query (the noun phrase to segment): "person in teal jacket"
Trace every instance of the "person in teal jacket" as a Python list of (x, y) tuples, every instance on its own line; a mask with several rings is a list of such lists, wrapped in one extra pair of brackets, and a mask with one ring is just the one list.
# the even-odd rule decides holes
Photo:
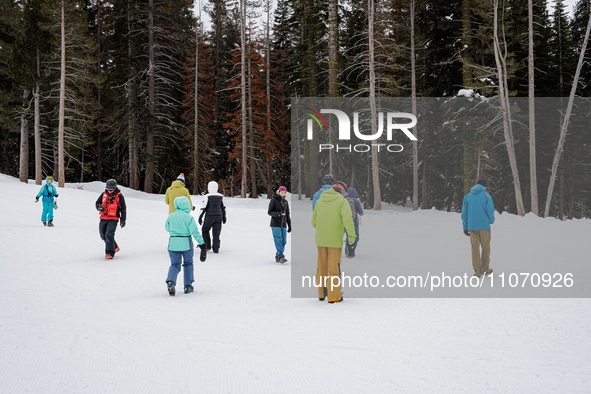
[(58, 197), (57, 190), (53, 184), (53, 179), (51, 176), (47, 176), (45, 184), (41, 188), (38, 194), (37, 194), (35, 202), (39, 202), (39, 198), (42, 196), (43, 209), (42, 214), (41, 220), (44, 226), (52, 227), (54, 226), (53, 221), (54, 199)]
[(191, 236), (193, 236), (201, 249), (200, 261), (205, 261), (206, 257), (206, 250), (203, 239), (194, 218), (190, 213), (192, 208), (191, 204), (186, 196), (181, 196), (174, 199), (175, 211), (168, 216), (165, 224), (165, 228), (170, 234), (168, 249), (171, 263), (166, 281), (170, 296), (175, 296), (175, 288), (177, 277), (180, 272), (182, 263), (184, 278), (184, 292), (189, 293), (193, 291), (194, 273), (193, 259), (194, 251), (193, 244)]
[(324, 176), (323, 180), (324, 184), (313, 196), (313, 204), (312, 209), (314, 210), (316, 204), (322, 193), (332, 188), (332, 186), (337, 182), (332, 174), (328, 174)]
[[(489, 275), (494, 271), (489, 267), (490, 258), (491, 224), (495, 222), (494, 211), (494, 204), (491, 196), (485, 191), (488, 183), (486, 179), (479, 179), (476, 184), (464, 198), (461, 216), (464, 234), (470, 237), (472, 256), (472, 262), (475, 273), (473, 274), (478, 277), (482, 275)], [(482, 254), (479, 250), (482, 246)]]

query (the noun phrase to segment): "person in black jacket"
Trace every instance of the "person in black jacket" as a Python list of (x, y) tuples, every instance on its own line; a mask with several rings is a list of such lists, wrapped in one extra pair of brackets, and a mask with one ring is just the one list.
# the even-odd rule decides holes
[(114, 179), (111, 179), (106, 182), (106, 189), (98, 198), (95, 205), (100, 214), (99, 233), (101, 238), (105, 243), (105, 259), (113, 259), (114, 255), (120, 250), (114, 238), (117, 224), (119, 221), (121, 228), (125, 227), (126, 221), (126, 205), (125, 200)]
[[(223, 196), (218, 191), (218, 183), (214, 181), (208, 182), (208, 191), (207, 200), (203, 202), (202, 212), (198, 220), (199, 225), (203, 225), (202, 230), (202, 234), (207, 250), (213, 249), (213, 253), (218, 253), (220, 246), (220, 237), (222, 225), (226, 223), (226, 211), (223, 202)], [(213, 242), (208, 231), (212, 230)], [(205, 217), (203, 222), (204, 215)]]
[(280, 186), (276, 194), (274, 195), (269, 204), (268, 213), (271, 217), (271, 221), (270, 225), (272, 229), (276, 251), (275, 261), (279, 263), (285, 263), (287, 260), (284, 255), (284, 251), (287, 240), (287, 233), (291, 231), (291, 223), (290, 212), (288, 202), (285, 198), (287, 190), (285, 186)]

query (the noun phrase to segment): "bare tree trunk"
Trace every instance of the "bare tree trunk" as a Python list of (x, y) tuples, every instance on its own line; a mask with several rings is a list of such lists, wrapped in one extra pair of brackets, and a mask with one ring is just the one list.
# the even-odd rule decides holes
[[(266, 34), (266, 85), (267, 101), (266, 114), (267, 128), (268, 132), (271, 132), (271, 84), (270, 79), (271, 75), (270, 62), (270, 14), (272, 7), (272, 0), (267, 0), (265, 7), (267, 13)], [(272, 189), (271, 170), (271, 162), (268, 160), (266, 164), (267, 168), (267, 198), (271, 199), (273, 195)]]
[(529, 154), (530, 162), (530, 179), (531, 201), (531, 212), (538, 216), (538, 202), (537, 179), (536, 161), (535, 120), (535, 105), (534, 72), (534, 55), (533, 32), (533, 0), (528, 0), (529, 40), (528, 62), (529, 84), (529, 146), (530, 150)]
[(247, 128), (246, 119), (247, 115), (246, 110), (246, 40), (245, 35), (246, 13), (246, 0), (241, 0), (240, 4), (241, 8), (241, 85), (241, 113), (242, 135), (242, 161), (241, 165), (242, 169), (241, 186), (241, 198), (246, 198), (247, 178), (247, 146), (246, 142), (247, 138)]
[(561, 221), (564, 220), (564, 171), (561, 167), (560, 171), (559, 180), (559, 218)]
[[(328, 93), (328, 97), (339, 97), (338, 58), (338, 33), (337, 14), (338, 0), (329, 0), (328, 9), (328, 76), (329, 80)], [(335, 159), (332, 150), (329, 150), (329, 172), (334, 175), (336, 166)], [(332, 144), (332, 139), (334, 124), (331, 118), (329, 120), (329, 144)]]
[(35, 109), (34, 120), (34, 133), (35, 155), (35, 185), (42, 185), (42, 149), (41, 142), (40, 119), (40, 105), (39, 84), (37, 81), (34, 94)]
[[(198, 107), (199, 103), (198, 92), (199, 60), (199, 49), (200, 27), (197, 25), (196, 32), (196, 38), (195, 72), (194, 89), (194, 144), (193, 148), (194, 152), (193, 157), (193, 194), (196, 195), (198, 194), (199, 175), (198, 162), (199, 136), (199, 114)], [(199, 3), (199, 13), (201, 7)], [(200, 18), (198, 23), (201, 23)]]
[[(462, 5), (462, 43), (463, 49), (461, 53), (463, 62), (462, 63), (462, 75), (463, 79), (462, 83), (464, 88), (469, 88), (472, 80), (472, 74), (470, 65), (472, 61), (471, 54), (472, 43), (471, 36), (471, 16), (472, 0), (463, 0)], [(472, 170), (473, 156), (473, 148), (467, 140), (464, 140), (462, 144), (462, 150), (463, 158), (462, 162), (463, 176), (463, 193), (466, 194), (470, 192), (470, 190), (473, 185), (473, 179), (471, 179), (470, 174)]]
[[(416, 75), (415, 54), (414, 29), (415, 7), (415, 0), (411, 0), (410, 5), (411, 9), (410, 24), (411, 25), (410, 30), (411, 37), (410, 41), (411, 49), (411, 64), (412, 106), (412, 111), (413, 115), (417, 116), (416, 87)], [(418, 202), (419, 191), (418, 190), (419, 181), (418, 168), (418, 141), (414, 140), (413, 143), (413, 210), (418, 210), (419, 207)], [(414, 136), (418, 138), (418, 133), (417, 126), (414, 127)]]
[(85, 156), (84, 153), (84, 149), (81, 149), (81, 161), (80, 166), (81, 170), (80, 179), (80, 183), (83, 183), (84, 181), (84, 160)]
[[(374, 136), (377, 132), (377, 118), (376, 95), (375, 66), (374, 30), (374, 0), (368, 0), (368, 27), (369, 49), (369, 73), (370, 81), (369, 92), (371, 119), (371, 131)], [(381, 210), (381, 194), (379, 178), (379, 167), (377, 146), (372, 144), (372, 174), (374, 194), (374, 210)]]
[[(298, 200), (301, 201), (302, 199), (302, 179), (303, 175), (302, 166), (302, 161), (301, 157), (302, 157), (300, 137), (299, 130), (299, 123), (296, 123), (296, 128), (297, 128), (296, 132), (297, 140), (297, 165), (298, 193)], [(298, 119), (297, 116), (296, 119)]]
[(582, 46), (578, 63), (571, 90), (566, 112), (561, 129), (558, 144), (553, 161), (549, 187), (546, 202), (544, 217), (548, 217), (557, 173), (560, 158), (563, 148), (567, 130), (571, 114), (581, 69), (584, 61), (584, 57), (591, 29), (591, 13), (590, 13), (585, 36)]
[(61, 72), (60, 87), (59, 110), (58, 144), (58, 187), (64, 187), (65, 181), (64, 154), (64, 136), (65, 114), (65, 94), (66, 72), (66, 61), (65, 32), (65, 6), (64, 1), (62, 1), (61, 12)]
[(494, 52), (499, 82), (499, 92), (503, 117), (505, 140), (511, 169), (513, 177), (515, 193), (517, 213), (521, 216), (525, 215), (520, 184), (513, 139), (511, 116), (509, 99), (507, 85), (507, 72), (505, 60), (507, 55), (506, 50), (507, 46), (505, 40), (505, 55), (501, 57), (501, 49), (498, 37), (498, 0), (494, 0)]
[(147, 193), (152, 193), (153, 189), (154, 175), (154, 136), (155, 114), (155, 53), (154, 30), (154, 0), (149, 0), (149, 9), (148, 13), (149, 19), (149, 33), (148, 37), (149, 45), (149, 69), (148, 73), (149, 79), (149, 113), (150, 119), (148, 123), (148, 129), (146, 133), (146, 169), (144, 185), (144, 191)]
[(34, 92), (34, 123), (35, 145), (35, 182), (38, 186), (42, 184), (42, 157), (41, 136), (40, 113), (40, 91), (39, 80), (41, 76), (41, 72), (40, 70), (41, 64), (40, 60), (39, 51), (37, 47), (37, 74), (38, 80), (37, 80)]
[[(313, 0), (308, 0), (306, 6), (306, 27), (307, 51), (308, 83), (308, 89), (309, 97), (316, 97), (317, 91), (316, 67), (314, 49), (317, 44), (315, 37), (315, 30), (310, 21), (316, 17), (314, 13), (316, 5)], [(310, 200), (319, 188), (319, 154), (318, 150), (319, 146), (319, 133), (313, 133), (313, 139), (309, 141), (309, 186)]]
[(30, 92), (28, 89), (24, 89), (23, 93), (23, 111), (21, 115), (21, 125), (20, 152), (19, 175), (19, 179), (21, 182), (28, 183), (29, 157), (29, 124), (26, 113), (24, 109), (27, 106), (26, 102)]
[[(256, 181), (256, 165), (254, 143), (253, 113), (252, 106), (252, 78), (251, 61), (252, 53), (250, 48), (251, 46), (249, 43), (248, 64), (248, 115), (249, 133), (250, 155), (250, 165), (251, 187), (251, 198), (258, 198), (258, 193)], [(249, 32), (249, 36), (251, 36), (251, 32)]]
[[(97, 90), (97, 99), (99, 111), (97, 118), (97, 155), (96, 159), (97, 169), (97, 175), (98, 181), (102, 181), (102, 127), (101, 123), (102, 117), (102, 106), (101, 93), (102, 89), (99, 87)], [(101, 22), (102, 0), (98, 0), (97, 3), (97, 14), (96, 18), (97, 34), (97, 47), (99, 56), (102, 56), (102, 51), (101, 47), (102, 37)], [(97, 65), (98, 78), (101, 82), (102, 69), (100, 62), (100, 59)]]

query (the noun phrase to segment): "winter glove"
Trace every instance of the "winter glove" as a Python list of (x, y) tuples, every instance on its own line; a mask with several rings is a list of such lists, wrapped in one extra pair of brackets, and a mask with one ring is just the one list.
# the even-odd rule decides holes
[(222, 223), (225, 224), (226, 224), (226, 217), (224, 216), (222, 220)]
[(192, 211), (196, 210), (195, 209), (195, 206), (192, 206)]
[(55, 194), (56, 199), (58, 196), (59, 198), (59, 194)]
[(39, 197), (36, 197), (35, 202), (35, 203), (39, 202)]
[(470, 236), (470, 234), (468, 230), (464, 229), (463, 231), (466, 236)]
[(126, 224), (126, 221), (122, 219), (120, 222), (121, 229), (122, 228), (124, 228)]
[(102, 213), (103, 211), (104, 213), (104, 207), (103, 206), (99, 206), (97, 209), (98, 211)]
[(202, 244), (198, 246), (201, 250), (200, 255), (200, 260), (201, 262), (205, 262), (206, 261), (207, 253), (207, 249), (205, 244)]
[(288, 227), (287, 232), (290, 233), (291, 231), (291, 225), (288, 225)]

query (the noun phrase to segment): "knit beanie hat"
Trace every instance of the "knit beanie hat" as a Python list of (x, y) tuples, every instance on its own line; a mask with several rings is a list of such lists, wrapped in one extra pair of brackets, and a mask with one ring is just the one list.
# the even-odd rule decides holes
[(175, 179), (180, 181), (183, 182), (184, 185), (185, 181), (184, 173), (182, 173)]
[(486, 179), (482, 178), (477, 181), (477, 184), (484, 186), (485, 188), (488, 187), (488, 184)]

